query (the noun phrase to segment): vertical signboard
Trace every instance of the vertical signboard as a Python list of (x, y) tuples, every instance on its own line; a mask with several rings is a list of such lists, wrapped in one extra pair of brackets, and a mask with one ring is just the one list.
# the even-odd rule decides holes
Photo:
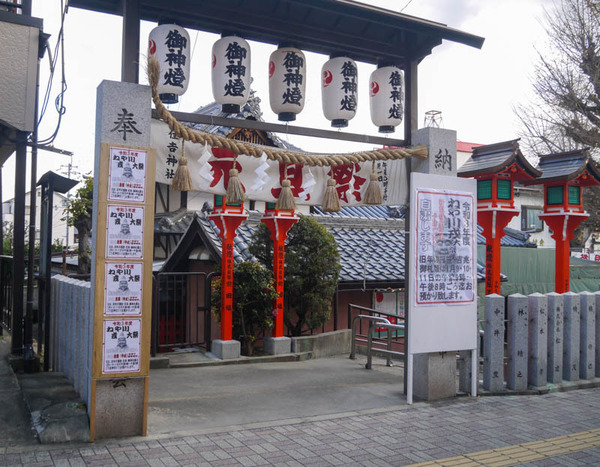
[(476, 238), (476, 181), (430, 174), (412, 173), (410, 195), (410, 238), (409, 253), (410, 257), (408, 314), (408, 350), (409, 378), (407, 392), (412, 396), (412, 354), (466, 350), (477, 349)]
[[(155, 150), (116, 144), (101, 143), (100, 148), (100, 158), (95, 175), (97, 203), (96, 217), (94, 279), (94, 313), (93, 392), (101, 380), (122, 381), (125, 386), (128, 378), (142, 378), (146, 387), (149, 370), (149, 358), (152, 294), (152, 262), (155, 161)], [(94, 393), (92, 399), (95, 413), (103, 414), (103, 409), (96, 406), (98, 396)], [(97, 419), (100, 415), (91, 416), (92, 436), (95, 435)], [(142, 434), (145, 434), (147, 400), (144, 405)]]

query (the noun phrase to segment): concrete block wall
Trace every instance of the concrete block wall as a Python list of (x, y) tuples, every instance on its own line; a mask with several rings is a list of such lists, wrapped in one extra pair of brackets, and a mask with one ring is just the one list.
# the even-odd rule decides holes
[(564, 294), (551, 293), (544, 295), (537, 293), (527, 296), (516, 294), (505, 298), (498, 295), (488, 295), (485, 299), (485, 308), (483, 346), (483, 389), (495, 393), (507, 391), (521, 392), (530, 389), (544, 389), (550, 384), (559, 385), (569, 382), (590, 381), (600, 376), (598, 365), (600, 358), (600, 329), (598, 317), (600, 313), (600, 292), (579, 294), (568, 292)]
[(50, 366), (53, 371), (64, 373), (84, 401), (89, 405), (88, 397), (91, 378), (91, 347), (93, 322), (91, 308), (91, 283), (73, 279), (56, 274), (51, 280), (52, 298), (50, 309), (51, 318), (50, 325)]

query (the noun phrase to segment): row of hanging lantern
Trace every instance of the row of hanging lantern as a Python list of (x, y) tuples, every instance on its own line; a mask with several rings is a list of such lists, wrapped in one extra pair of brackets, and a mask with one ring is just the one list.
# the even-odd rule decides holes
[[(225, 113), (238, 113), (249, 97), (251, 78), (251, 58), (250, 47), (247, 41), (237, 36), (225, 36), (216, 41), (212, 49), (212, 89), (214, 98)], [(162, 101), (168, 104), (177, 102), (179, 96), (184, 94), (188, 86), (190, 70), (190, 37), (184, 28), (175, 24), (161, 24), (150, 33), (149, 44), (149, 54), (156, 57), (161, 67), (161, 79), (158, 90)], [(303, 52), (295, 47), (281, 46), (271, 54), (269, 62), (269, 92), (271, 108), (281, 121), (293, 121), (304, 108), (306, 89), (306, 60)], [(333, 127), (347, 127), (349, 121), (356, 115), (358, 99), (358, 70), (355, 61), (344, 55), (334, 55), (324, 64), (321, 71), (321, 82), (323, 113)], [(381, 133), (391, 133), (402, 121), (404, 107), (403, 98), (404, 94), (403, 71), (395, 66), (381, 66), (370, 75), (369, 90), (371, 119)]]

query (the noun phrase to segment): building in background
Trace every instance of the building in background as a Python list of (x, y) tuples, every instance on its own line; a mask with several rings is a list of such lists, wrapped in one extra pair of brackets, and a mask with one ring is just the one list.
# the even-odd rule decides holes
[[(67, 215), (66, 208), (68, 204), (68, 198), (62, 194), (54, 192), (53, 207), (52, 243), (59, 243), (68, 248), (72, 249), (77, 247), (76, 228), (67, 225)], [(14, 224), (14, 197), (2, 203), (2, 225), (6, 236), (7, 231), (11, 231)], [(37, 187), (36, 194), (37, 198), (36, 205), (36, 243), (40, 241), (41, 211), (40, 207), (41, 203), (41, 187)], [(30, 192), (27, 191), (25, 201), (25, 217), (28, 225), (30, 213)], [(25, 241), (28, 242), (28, 227), (25, 232)]]

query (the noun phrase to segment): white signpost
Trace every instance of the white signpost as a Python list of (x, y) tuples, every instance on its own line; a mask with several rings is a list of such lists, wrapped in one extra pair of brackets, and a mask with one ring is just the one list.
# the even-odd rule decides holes
[(476, 397), (477, 387), (476, 363), (477, 359), (476, 252), (476, 181), (429, 174), (412, 173), (410, 195), (410, 226), (409, 265), (410, 269), (408, 311), (407, 388), (407, 402), (412, 405), (413, 385), (413, 358), (415, 354), (472, 350), (472, 395)]

